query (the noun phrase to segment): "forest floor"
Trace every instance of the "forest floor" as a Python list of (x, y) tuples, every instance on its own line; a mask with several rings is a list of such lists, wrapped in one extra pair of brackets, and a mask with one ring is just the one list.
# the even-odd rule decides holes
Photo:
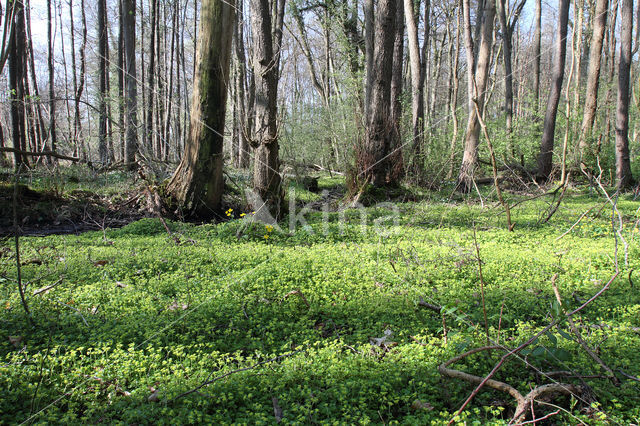
[[(475, 193), (465, 197), (448, 190), (429, 192), (406, 188), (365, 208), (339, 209), (345, 183), (341, 177), (320, 176), (316, 193), (294, 184), (288, 191), (297, 212), (275, 226), (261, 224), (236, 200), (249, 177), (234, 172), (229, 178), (228, 216), (223, 222), (198, 224), (169, 221), (146, 217), (116, 229), (95, 215), (97, 233), (21, 237), (21, 273), (33, 325), (28, 324), (18, 291), (14, 240), (0, 239), (0, 423), (108, 423), (145, 424), (168, 423), (429, 423), (507, 424), (514, 414), (515, 400), (505, 392), (484, 387), (461, 415), (455, 415), (475, 386), (459, 378), (443, 377), (438, 367), (463, 352), (489, 344), (506, 348), (469, 355), (448, 368), (485, 377), (507, 352), (548, 328), (537, 340), (506, 362), (493, 378), (519, 390), (523, 395), (539, 385), (561, 382), (573, 388), (573, 395), (545, 394), (534, 407), (536, 418), (547, 416), (547, 423), (627, 424), (640, 423), (640, 284), (633, 271), (640, 269), (639, 203), (631, 194), (615, 198), (618, 215), (605, 197), (588, 188), (569, 188), (553, 217), (544, 223), (554, 199), (507, 193), (516, 227), (507, 232), (505, 216), (490, 187), (482, 188), (482, 202)], [(99, 198), (102, 207), (128, 201), (138, 189), (124, 173), (95, 178), (88, 174), (66, 172), (60, 179), (23, 181), (35, 191), (51, 191), (64, 200), (74, 191), (86, 191)], [(584, 305), (597, 293), (596, 299), (574, 315), (572, 326), (563, 314)], [(615, 374), (616, 380), (584, 350), (585, 345)]]

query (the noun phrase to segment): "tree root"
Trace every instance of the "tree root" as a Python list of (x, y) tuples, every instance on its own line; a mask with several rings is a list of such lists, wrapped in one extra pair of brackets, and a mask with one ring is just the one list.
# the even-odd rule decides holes
[[(484, 384), (492, 388), (509, 394), (516, 400), (517, 404), (515, 412), (510, 423), (521, 423), (526, 417), (527, 410), (533, 403), (536, 399), (546, 395), (553, 394), (580, 395), (583, 391), (582, 387), (574, 385), (562, 383), (556, 383), (537, 386), (524, 396), (517, 389), (506, 383), (497, 380), (489, 379)], [(483, 383), (484, 378), (447, 367), (473, 354), (485, 351), (498, 350), (505, 350), (500, 346), (485, 346), (468, 351), (453, 358), (445, 362), (438, 367), (438, 370), (441, 375), (466, 381), (473, 384), (478, 384)]]

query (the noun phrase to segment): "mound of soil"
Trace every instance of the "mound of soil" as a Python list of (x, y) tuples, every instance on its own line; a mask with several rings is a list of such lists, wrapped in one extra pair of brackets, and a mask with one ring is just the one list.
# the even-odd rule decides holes
[[(17, 219), (22, 235), (42, 235), (85, 232), (83, 231), (120, 227), (146, 216), (147, 211), (144, 205), (144, 199), (141, 192), (137, 192), (111, 197), (102, 196), (88, 191), (75, 190), (65, 194), (58, 194), (48, 191), (36, 191), (22, 184), (18, 184), (17, 193)], [(13, 235), (14, 215), (14, 184), (0, 183), (0, 236)]]

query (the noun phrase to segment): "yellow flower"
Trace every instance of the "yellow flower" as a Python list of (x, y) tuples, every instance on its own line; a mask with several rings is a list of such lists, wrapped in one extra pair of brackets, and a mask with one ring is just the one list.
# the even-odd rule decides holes
[(241, 213), (240, 216), (240, 217), (244, 217), (247, 215), (245, 213)]
[(269, 239), (269, 235), (265, 234), (264, 237), (264, 239)]

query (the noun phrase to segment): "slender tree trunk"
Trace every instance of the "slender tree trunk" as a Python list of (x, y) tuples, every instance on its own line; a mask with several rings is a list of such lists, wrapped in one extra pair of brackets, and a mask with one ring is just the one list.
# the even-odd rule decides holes
[(158, 0), (151, 0), (151, 7), (150, 24), (151, 30), (149, 46), (148, 91), (148, 96), (146, 112), (146, 132), (145, 147), (149, 153), (153, 153), (154, 142), (154, 131), (153, 126), (154, 110), (154, 100), (156, 92), (155, 78), (156, 70), (156, 66), (155, 62), (156, 58), (156, 34), (158, 15)]
[(234, 3), (227, 0), (203, 0), (202, 5), (200, 25), (200, 36), (198, 40), (196, 72), (194, 79), (194, 90), (192, 100), (190, 133), (181, 162), (167, 186), (167, 192), (176, 201), (178, 210), (188, 216), (213, 217), (219, 211), (223, 188), (223, 144), (231, 46), (235, 8)]
[(504, 67), (505, 93), (504, 105), (506, 124), (506, 128), (507, 136), (510, 140), (512, 131), (513, 107), (513, 88), (512, 65), (512, 37), (510, 24), (507, 19), (506, 10), (506, 0), (497, 0), (499, 21), (502, 33), (502, 40)]
[(245, 15), (242, 1), (237, 3), (237, 12), (238, 16), (236, 20), (235, 35), (235, 52), (237, 69), (236, 88), (236, 102), (238, 109), (237, 134), (238, 134), (238, 167), (244, 169), (248, 168), (250, 159), (250, 148), (248, 140), (248, 136), (252, 128), (248, 125), (248, 121), (246, 90), (246, 72), (247, 64), (245, 52), (244, 35)]
[(623, 189), (633, 185), (633, 179), (630, 164), (630, 158), (628, 138), (629, 122), (630, 75), (630, 70), (632, 58), (633, 1), (634, 0), (622, 0), (621, 16), (622, 24), (620, 42), (620, 54), (618, 78), (618, 91), (616, 117), (616, 147), (615, 151), (616, 165), (616, 176), (618, 188)]
[(54, 61), (53, 23), (52, 12), (53, 5), (51, 1), (47, 1), (47, 8), (48, 54), (49, 89), (49, 114), (50, 118), (49, 125), (49, 137), (51, 150), (55, 152), (57, 145), (56, 118), (55, 86)]
[(124, 162), (131, 171), (136, 168), (135, 158), (138, 150), (137, 133), (138, 120), (137, 119), (137, 74), (135, 53), (136, 43), (135, 27), (136, 25), (136, 5), (135, 0), (123, 0), (123, 34), (125, 61), (125, 88), (126, 96), (125, 100), (126, 110), (126, 136), (125, 143)]
[(374, 25), (374, 13), (375, 5), (374, 0), (365, 0), (364, 5), (364, 21), (365, 27), (364, 31), (365, 43), (365, 77), (366, 75), (365, 86), (364, 113), (365, 118), (369, 116), (369, 111), (371, 100), (371, 90), (373, 83), (373, 66), (375, 42)]
[(107, 52), (108, 40), (106, 10), (106, 0), (98, 0), (98, 14), (97, 18), (98, 28), (98, 48), (99, 52), (98, 56), (99, 72), (99, 124), (98, 145), (99, 159), (102, 164), (107, 164), (109, 161), (109, 157), (107, 139), (107, 105), (106, 101), (108, 96), (108, 91), (107, 87), (108, 81), (108, 50)]
[(449, 170), (447, 175), (447, 179), (451, 179), (454, 175), (454, 163), (455, 159), (458, 134), (458, 128), (457, 105), (459, 86), (459, 77), (458, 73), (459, 65), (459, 56), (461, 41), (461, 35), (460, 8), (457, 9), (456, 18), (457, 23), (456, 28), (456, 39), (455, 48), (453, 54), (453, 65), (451, 70), (452, 76), (452, 81), (450, 111), (453, 126), (450, 144), (450, 159)]
[(402, 149), (401, 121), (402, 111), (403, 76), (404, 52), (404, 33), (405, 28), (404, 21), (405, 19), (403, 2), (399, 0), (396, 3), (395, 28), (394, 44), (393, 49), (393, 64), (390, 99), (391, 105), (391, 119), (393, 127), (392, 134), (392, 139), (390, 143), (389, 161), (390, 165), (386, 179), (389, 182), (397, 182), (402, 178), (404, 171)]
[(568, 24), (569, 0), (560, 0), (559, 6), (558, 25), (556, 31), (555, 50), (551, 91), (549, 97), (546, 110), (540, 152), (538, 159), (538, 167), (536, 175), (536, 179), (540, 181), (545, 181), (549, 179), (552, 169), (552, 165), (556, 122), (558, 105), (560, 98), (565, 69), (567, 28)]
[(469, 192), (473, 185), (473, 176), (477, 162), (479, 138), (481, 129), (477, 114), (483, 114), (485, 94), (490, 68), (495, 12), (495, 1), (486, 0), (481, 32), (482, 36), (479, 47), (477, 66), (473, 67), (474, 61), (473, 43), (471, 38), (469, 8), (469, 0), (463, 0), (465, 37), (465, 42), (467, 53), (469, 109), (469, 117), (465, 137), (465, 144), (462, 163), (460, 168), (458, 180), (458, 189), (463, 192)]
[(536, 0), (535, 15), (534, 45), (533, 60), (533, 97), (534, 95), (533, 106), (534, 114), (537, 115), (539, 108), (540, 100), (539, 102), (540, 94), (540, 75), (541, 53), (541, 13), (542, 9), (541, 0)]
[(125, 103), (126, 96), (125, 91), (124, 77), (125, 73), (124, 50), (124, 13), (123, 0), (118, 0), (119, 14), (118, 50), (117, 70), (118, 72), (118, 97), (119, 133), (119, 158), (125, 163), (126, 128), (125, 117), (125, 112), (126, 108)]
[[(253, 186), (256, 194), (269, 212), (276, 220), (280, 218), (282, 213), (283, 190), (281, 186), (277, 121), (277, 92), (279, 68), (279, 50), (282, 31), (280, 25), (278, 14), (273, 18), (269, 0), (250, 0), (254, 55), (253, 59), (254, 75), (256, 79), (255, 93), (256, 94), (254, 132), (251, 142), (255, 149), (254, 156), (254, 167)], [(253, 206), (259, 210), (261, 205)]]
[[(35, 132), (36, 137), (34, 141), (34, 145), (37, 151), (51, 149), (46, 145), (50, 145), (50, 138), (47, 136), (49, 133), (45, 124), (42, 109), (42, 105), (40, 101), (40, 94), (36, 72), (32, 35), (31, 12), (30, 0), (25, 0), (25, 10), (27, 42), (26, 44), (29, 52), (29, 66), (32, 83), (33, 85), (34, 101), (30, 102), (32, 108), (34, 119), (32, 124)], [(44, 160), (48, 162), (52, 162), (53, 157), (46, 157)]]
[[(24, 88), (26, 47), (24, 37), (20, 37), (24, 32), (25, 20), (23, 3), (13, 2), (12, 6), (13, 18), (13, 30), (10, 37), (8, 61), (9, 65), (9, 81), (11, 92), (12, 139), (13, 147), (22, 151), (27, 151), (25, 112), (25, 93)], [(16, 169), (24, 166), (28, 166), (28, 158), (18, 152), (14, 152), (14, 165)]]
[(589, 148), (589, 138), (592, 132), (596, 114), (601, 64), (602, 51), (607, 19), (607, 12), (609, 4), (609, 0), (597, 0), (594, 17), (589, 59), (587, 82), (583, 117), (579, 142), (579, 150), (581, 161)]
[[(404, 0), (404, 5), (407, 31), (411, 78), (412, 110), (412, 134), (413, 138), (412, 149), (414, 157), (414, 173), (419, 173), (420, 171), (418, 166), (421, 162), (421, 150), (424, 138), (424, 79), (422, 61), (426, 59), (421, 57), (418, 35), (418, 27), (416, 14), (414, 11), (414, 4), (413, 0)], [(428, 43), (429, 34), (425, 31), (425, 43)], [(426, 0), (425, 8), (429, 9), (430, 4), (430, 0)]]

